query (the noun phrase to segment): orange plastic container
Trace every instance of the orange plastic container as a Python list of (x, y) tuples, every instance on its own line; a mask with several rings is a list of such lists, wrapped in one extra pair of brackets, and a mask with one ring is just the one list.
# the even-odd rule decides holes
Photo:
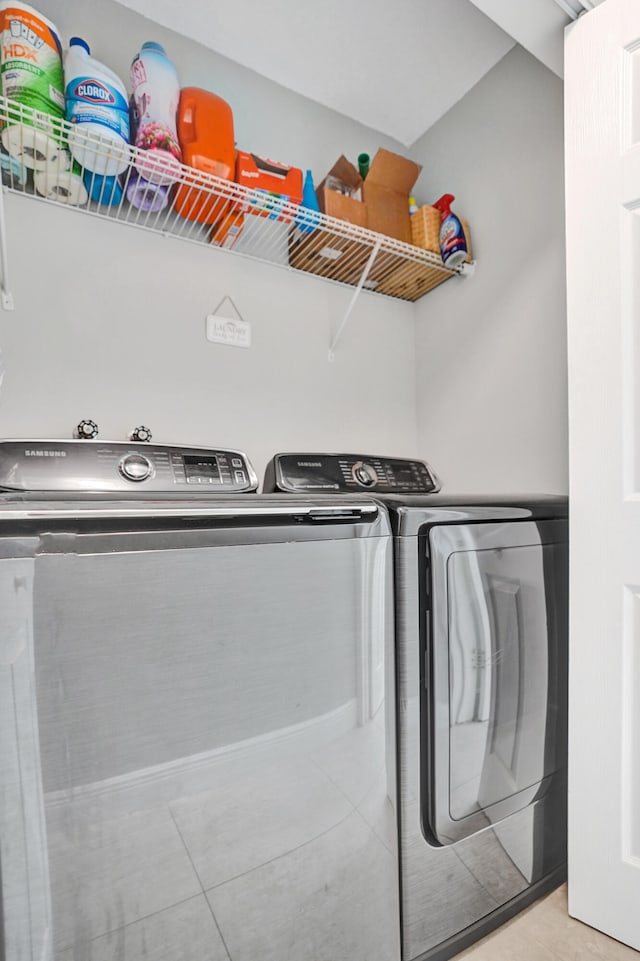
[(303, 175), (301, 169), (289, 166), (260, 157), (255, 154), (239, 151), (237, 155), (236, 182), (260, 192), (258, 201), (235, 202), (234, 209), (248, 212), (254, 215), (285, 221), (291, 220), (291, 216), (279, 213), (284, 203), (301, 204), (303, 192)]
[(232, 248), (240, 237), (244, 227), (244, 214), (240, 212), (230, 209), (223, 218), (223, 219), (214, 225), (209, 238), (211, 243), (227, 248)]
[[(235, 155), (233, 113), (228, 103), (212, 92), (194, 87), (186, 87), (181, 90), (177, 115), (177, 132), (185, 163), (198, 171), (228, 180), (233, 181), (235, 172)], [(197, 175), (193, 177), (193, 183), (180, 183), (175, 191), (174, 206), (179, 214), (187, 219), (207, 224), (217, 223), (224, 215), (229, 201), (211, 196), (207, 191), (198, 187)]]

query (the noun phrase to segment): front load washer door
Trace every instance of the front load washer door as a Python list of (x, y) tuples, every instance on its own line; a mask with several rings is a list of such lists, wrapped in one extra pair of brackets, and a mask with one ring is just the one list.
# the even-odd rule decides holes
[(430, 840), (441, 845), (452, 844), (536, 802), (548, 789), (554, 774), (566, 765), (567, 523), (563, 520), (436, 525), (421, 540), (425, 553), (422, 615), (425, 674), (422, 701), (422, 789), (423, 827)]

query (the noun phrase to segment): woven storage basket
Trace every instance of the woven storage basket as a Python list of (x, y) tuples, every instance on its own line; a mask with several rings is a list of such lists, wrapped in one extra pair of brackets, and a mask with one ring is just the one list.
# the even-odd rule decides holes
[(450, 279), (453, 275), (440, 268), (414, 263), (405, 263), (383, 280), (376, 288), (377, 292), (414, 302), (438, 285)]
[[(412, 244), (435, 253), (440, 254), (439, 237), (441, 218), (440, 211), (434, 207), (426, 205), (419, 208), (417, 212), (411, 216), (411, 228)], [(472, 260), (469, 226), (466, 220), (460, 218), (462, 223), (468, 251), (466, 261), (468, 262)]]

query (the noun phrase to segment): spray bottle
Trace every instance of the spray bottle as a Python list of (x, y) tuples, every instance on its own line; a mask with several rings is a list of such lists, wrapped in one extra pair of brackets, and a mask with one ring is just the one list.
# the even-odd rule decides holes
[(320, 210), (315, 191), (313, 182), (312, 171), (308, 169), (306, 172), (303, 185), (303, 197), (299, 208), (299, 212), (295, 218), (295, 222), (298, 229), (301, 233), (310, 233), (314, 231), (319, 222), (319, 216)]
[(440, 249), (443, 262), (446, 266), (452, 269), (457, 267), (465, 261), (468, 253), (467, 245), (461, 220), (450, 210), (450, 205), (456, 198), (450, 194), (445, 194), (432, 205), (441, 212), (441, 223), (439, 237)]

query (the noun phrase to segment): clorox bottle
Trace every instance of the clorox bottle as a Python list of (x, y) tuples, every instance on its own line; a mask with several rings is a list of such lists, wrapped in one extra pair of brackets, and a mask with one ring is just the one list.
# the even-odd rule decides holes
[(441, 212), (441, 222), (439, 240), (442, 259), (444, 264), (451, 269), (456, 268), (465, 261), (468, 251), (463, 226), (460, 220), (450, 209), (450, 205), (456, 198), (450, 194), (445, 194), (432, 205)]
[(90, 55), (89, 45), (81, 38), (73, 37), (64, 62), (66, 90), (66, 118), (73, 125), (68, 140), (72, 155), (83, 168), (103, 176), (114, 176), (124, 171), (129, 164), (129, 112), (126, 88), (117, 75)]

